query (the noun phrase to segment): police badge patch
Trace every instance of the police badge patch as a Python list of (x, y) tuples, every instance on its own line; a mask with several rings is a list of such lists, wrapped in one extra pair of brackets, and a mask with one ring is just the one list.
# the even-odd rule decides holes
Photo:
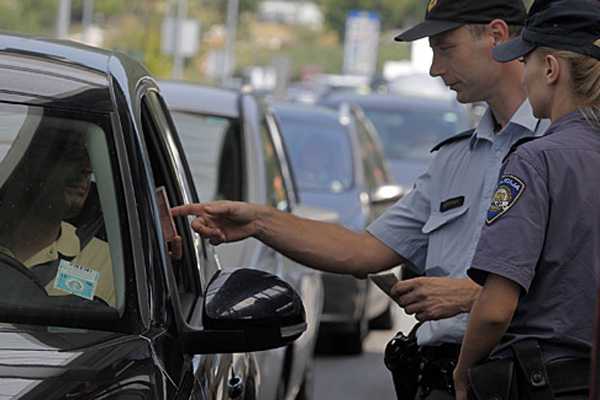
[(518, 178), (512, 175), (503, 175), (500, 180), (487, 213), (486, 221), (486, 225), (490, 225), (513, 206), (525, 189), (525, 184)]

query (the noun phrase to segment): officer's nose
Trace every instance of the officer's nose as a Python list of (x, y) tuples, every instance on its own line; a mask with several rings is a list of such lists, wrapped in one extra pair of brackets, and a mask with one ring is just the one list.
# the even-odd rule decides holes
[(442, 63), (440, 63), (439, 59), (440, 58), (435, 55), (434, 51), (431, 66), (429, 72), (429, 74), (433, 77), (443, 76), (442, 75), (444, 71), (444, 67)]

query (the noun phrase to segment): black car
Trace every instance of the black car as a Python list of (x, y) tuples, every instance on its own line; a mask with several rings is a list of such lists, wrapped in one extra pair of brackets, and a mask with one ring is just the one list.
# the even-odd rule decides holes
[[(298, 338), (307, 327), (301, 298), (285, 281), (264, 271), (246, 269), (222, 270), (211, 246), (191, 230), (188, 218), (178, 217), (173, 222), (168, 207), (197, 201), (189, 169), (172, 122), (155, 81), (139, 63), (125, 55), (66, 42), (0, 33), (0, 359), (0, 393), (7, 398), (46, 399), (189, 399), (259, 399), (260, 383), (254, 352), (286, 345)], [(182, 252), (178, 251), (178, 238), (182, 243)]]
[[(202, 195), (206, 201), (223, 199), (267, 205), (291, 214), (325, 222), (338, 222), (338, 213), (307, 206), (298, 199), (297, 189), (289, 166), (290, 162), (273, 111), (257, 93), (246, 85), (236, 90), (187, 82), (159, 81), (160, 88), (172, 116), (185, 150), (196, 186), (203, 188)], [(263, 270), (277, 275), (290, 284), (300, 295), (304, 303), (308, 327), (301, 338), (286, 347), (263, 352), (257, 355), (261, 380), (261, 400), (308, 399), (312, 398), (313, 355), (323, 308), (324, 291), (320, 272), (302, 265), (275, 251), (257, 240), (250, 239), (216, 246), (216, 251), (223, 267), (242, 266)]]

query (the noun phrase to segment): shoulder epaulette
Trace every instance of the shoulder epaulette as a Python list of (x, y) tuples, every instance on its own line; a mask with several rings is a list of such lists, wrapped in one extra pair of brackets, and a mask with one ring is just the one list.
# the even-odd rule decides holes
[(438, 150), (442, 147), (450, 143), (471, 137), (475, 129), (470, 129), (465, 131), (464, 131), (450, 137), (442, 141), (430, 150), (432, 153)]
[(533, 136), (531, 137), (524, 137), (519, 139), (513, 144), (508, 152), (505, 157), (504, 157), (502, 162), (504, 162), (509, 155), (514, 152), (517, 148), (523, 144), (539, 138), (544, 136)]

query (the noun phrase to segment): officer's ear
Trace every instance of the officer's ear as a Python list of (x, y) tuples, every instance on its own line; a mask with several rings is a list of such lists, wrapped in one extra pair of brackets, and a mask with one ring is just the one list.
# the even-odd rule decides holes
[(544, 56), (544, 77), (547, 84), (551, 85), (556, 83), (561, 73), (565, 73), (566, 65), (562, 64), (558, 58), (551, 54), (547, 54), (549, 55)]
[(493, 45), (495, 46), (502, 43), (507, 41), (510, 39), (509, 34), (509, 28), (507, 24), (504, 20), (500, 19), (493, 19), (488, 25), (488, 31), (491, 35), (493, 40)]

